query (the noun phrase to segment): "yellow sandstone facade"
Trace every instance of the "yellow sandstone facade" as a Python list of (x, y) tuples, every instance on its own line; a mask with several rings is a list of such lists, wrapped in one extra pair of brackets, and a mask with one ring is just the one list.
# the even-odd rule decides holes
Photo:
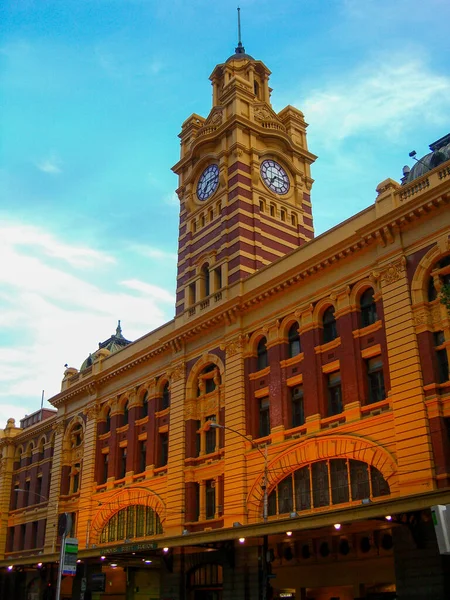
[[(0, 435), (0, 597), (42, 599), (55, 585), (59, 549), (58, 518), (63, 513), (71, 513), (81, 561), (76, 577), (63, 579), (63, 597), (80, 598), (83, 577), (93, 598), (253, 599), (260, 598), (444, 598), (449, 586), (448, 556), (439, 555), (429, 507), (450, 504), (450, 316), (442, 300), (450, 280), (450, 139), (442, 138), (400, 184), (388, 178), (378, 185), (375, 203), (330, 231), (314, 239), (311, 204), (311, 166), (316, 157), (308, 151), (304, 115), (291, 105), (276, 114), (270, 103), (269, 70), (238, 47), (236, 54), (212, 71), (213, 105), (207, 119), (194, 114), (182, 124), (180, 161), (172, 168), (179, 175), (180, 229), (175, 319), (131, 344), (123, 337), (121, 327), (78, 369), (67, 368), (60, 393), (50, 400), (55, 409), (24, 420), (19, 428), (11, 419)], [(104, 572), (107, 591), (94, 591), (93, 580)]]

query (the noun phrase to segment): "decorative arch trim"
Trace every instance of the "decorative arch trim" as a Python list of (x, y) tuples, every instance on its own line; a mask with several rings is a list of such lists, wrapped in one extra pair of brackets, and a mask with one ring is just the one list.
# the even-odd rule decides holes
[[(341, 458), (354, 459), (368, 464), (378, 469), (388, 483), (394, 477), (397, 470), (396, 462), (393, 456), (389, 451), (366, 439), (355, 436), (349, 436), (342, 435), (323, 438), (313, 438), (290, 449), (280, 454), (268, 464), (268, 478), (267, 487), (269, 492), (289, 474), (308, 464), (321, 460)], [(263, 501), (263, 492), (262, 485), (264, 477), (263, 471), (253, 484), (247, 498), (248, 515), (251, 521), (257, 520), (261, 513), (261, 505)]]
[(427, 291), (427, 279), (434, 264), (444, 255), (448, 253), (450, 249), (450, 243), (447, 235), (440, 238), (435, 246), (432, 247), (422, 258), (419, 262), (412, 279), (411, 288), (412, 306), (423, 302), (428, 302)]
[(203, 369), (210, 364), (215, 364), (219, 369), (221, 380), (223, 382), (224, 370), (224, 365), (221, 359), (217, 355), (210, 353), (205, 353), (195, 364), (190, 371), (189, 375), (186, 382), (186, 388), (187, 398), (191, 398), (196, 397), (197, 388), (196, 385), (197, 378)]
[(322, 327), (322, 319), (325, 312), (329, 307), (333, 307), (336, 314), (337, 310), (337, 305), (329, 298), (324, 298), (319, 301), (314, 308), (313, 315), (313, 322), (315, 327)]
[(91, 525), (91, 534), (92, 543), (98, 544), (102, 530), (111, 518), (121, 510), (130, 506), (140, 505), (152, 509), (159, 517), (161, 524), (165, 521), (166, 515), (166, 506), (160, 495), (154, 491), (147, 488), (142, 488), (125, 488), (107, 498), (102, 498), (99, 502), (100, 505), (93, 517)]
[(356, 283), (353, 287), (350, 294), (350, 302), (351, 306), (355, 306), (359, 311), (360, 303), (360, 299), (363, 293), (368, 289), (372, 288), (374, 291), (374, 295), (377, 294), (378, 289), (374, 282), (369, 279), (365, 279)]

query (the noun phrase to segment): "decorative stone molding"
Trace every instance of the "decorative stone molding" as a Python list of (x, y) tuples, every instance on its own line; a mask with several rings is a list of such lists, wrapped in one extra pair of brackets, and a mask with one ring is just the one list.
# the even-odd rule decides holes
[(185, 374), (185, 364), (183, 363), (179, 363), (181, 364), (176, 365), (173, 370), (169, 373), (169, 377), (171, 382), (175, 382), (180, 380), (184, 378)]
[(96, 418), (98, 415), (100, 411), (100, 405), (99, 403), (95, 403), (88, 406), (84, 408), (83, 413), (87, 418), (88, 421)]
[(60, 420), (58, 421), (52, 425), (52, 428), (57, 435), (63, 433), (65, 429), (65, 425), (63, 420)]
[(385, 269), (381, 271), (381, 278), (383, 282), (387, 285), (397, 282), (403, 275), (405, 271), (406, 263), (406, 259), (403, 255), (401, 258), (395, 261), (390, 263)]

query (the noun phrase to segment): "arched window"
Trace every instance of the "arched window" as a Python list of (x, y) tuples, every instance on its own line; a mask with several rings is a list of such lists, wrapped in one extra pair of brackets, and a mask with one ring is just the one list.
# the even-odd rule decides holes
[(213, 364), (209, 364), (202, 370), (198, 377), (198, 389), (197, 396), (210, 393), (215, 391), (216, 387), (220, 382), (220, 377), (218, 368)]
[(163, 389), (162, 400), (162, 411), (170, 406), (170, 387), (168, 382), (166, 382)]
[(284, 223), (286, 220), (286, 211), (285, 209), (281, 209), (280, 214), (281, 219)]
[(296, 215), (293, 213), (291, 213), (291, 224), (292, 226), (296, 226), (297, 224)]
[(157, 535), (163, 533), (163, 531), (159, 515), (152, 508), (142, 505), (131, 505), (116, 512), (106, 524), (103, 529), (100, 536), (100, 543), (105, 543)]
[(376, 322), (378, 319), (376, 308), (376, 304), (374, 298), (374, 292), (373, 288), (368, 288), (370, 289), (365, 290), (360, 299), (361, 321), (361, 326), (364, 327), (368, 326)]
[(266, 344), (267, 342), (265, 337), (262, 337), (259, 341), (257, 347), (257, 370), (265, 369), (268, 365), (268, 354)]
[(301, 353), (301, 347), (300, 336), (298, 330), (298, 324), (296, 321), (290, 328), (288, 332), (289, 358), (294, 357)]
[(209, 263), (208, 265), (207, 263), (202, 266), (201, 271), (203, 279), (204, 285), (204, 297), (206, 297), (210, 295), (210, 276)]
[(269, 494), (269, 515), (274, 515), (318, 508), (355, 501), (369, 500), (373, 498), (391, 494), (389, 485), (379, 470), (372, 466), (358, 460), (337, 458), (328, 460), (319, 461), (303, 467), (286, 476)]
[(122, 426), (127, 425), (129, 420), (129, 405), (128, 401), (127, 401), (124, 406), (123, 415)]
[(323, 315), (323, 342), (326, 343), (338, 338), (337, 329), (334, 306), (329, 306), (325, 311)]
[(142, 403), (142, 418), (148, 416), (149, 405), (148, 396), (148, 392), (145, 392)]

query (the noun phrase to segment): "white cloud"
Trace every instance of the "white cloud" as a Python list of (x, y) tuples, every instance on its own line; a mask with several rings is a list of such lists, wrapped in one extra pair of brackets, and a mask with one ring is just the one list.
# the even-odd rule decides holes
[(130, 280), (125, 280), (120, 283), (130, 289), (138, 291), (152, 298), (160, 300), (166, 302), (174, 303), (176, 298), (165, 290), (156, 286), (134, 279)]
[[(0, 254), (3, 258), (0, 273), (0, 362), (2, 366), (0, 380), (0, 418), (5, 423), (8, 417), (18, 418), (39, 408), (42, 389), (47, 399), (59, 392), (65, 363), (78, 368), (89, 353), (95, 350), (99, 341), (105, 340), (114, 332), (118, 319), (122, 319), (123, 334), (128, 340), (136, 339), (171, 318), (173, 310), (166, 305), (175, 301), (167, 291), (132, 278), (122, 282), (111, 279), (120, 268), (105, 276), (104, 269), (114, 259), (94, 249), (83, 247), (60, 240), (55, 235), (26, 224), (0, 224)], [(88, 272), (90, 280), (86, 280), (87, 273), (76, 268), (87, 264), (91, 267)]]
[(114, 263), (116, 258), (93, 249), (69, 244), (58, 240), (51, 234), (37, 227), (24, 224), (9, 224), (0, 227), (0, 232), (1, 236), (0, 245), (6, 253), (10, 247), (31, 247), (35, 250), (41, 250), (48, 256), (60, 259), (75, 267), (82, 268), (93, 267), (102, 263)]
[(62, 162), (57, 156), (53, 155), (48, 157), (41, 160), (36, 163), (36, 167), (42, 172), (54, 175), (54, 174), (58, 174), (62, 172), (61, 166)]
[(154, 259), (175, 262), (177, 261), (177, 253), (168, 252), (159, 248), (148, 246), (141, 244), (135, 244), (131, 246), (132, 250), (140, 255)]
[(330, 145), (346, 138), (370, 131), (371, 134), (380, 132), (390, 139), (417, 122), (434, 123), (446, 123), (450, 109), (450, 78), (433, 72), (420, 60), (393, 54), (381, 57), (353, 71), (340, 74), (340, 79), (312, 92), (303, 102), (298, 102), (309, 121), (313, 135), (327, 141)]

